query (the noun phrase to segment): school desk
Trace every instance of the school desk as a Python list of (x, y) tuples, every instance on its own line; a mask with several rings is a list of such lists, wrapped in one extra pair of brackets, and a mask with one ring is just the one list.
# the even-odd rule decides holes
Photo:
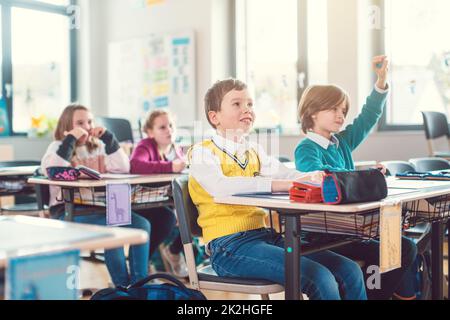
[[(37, 178), (29, 178), (28, 183), (43, 187), (44, 186), (53, 186), (60, 187), (62, 191), (62, 197), (65, 204), (65, 210), (66, 214), (65, 219), (72, 222), (75, 203), (74, 195), (76, 189), (84, 188), (97, 189), (103, 189), (109, 184), (128, 184), (133, 185), (160, 186), (166, 184), (170, 184), (172, 180), (180, 176), (179, 174), (168, 174), (146, 175), (117, 175), (107, 174), (109, 175), (104, 175), (105, 179), (95, 180), (81, 179), (77, 181), (52, 181), (46, 178), (41, 177)], [(170, 199), (166, 201), (156, 201), (133, 206), (134, 209), (145, 209), (164, 206), (173, 204)]]
[[(122, 247), (125, 245), (135, 245), (145, 243), (148, 239), (148, 235), (145, 231), (136, 229), (100, 226), (75, 223), (49, 219), (38, 218), (23, 216), (0, 216), (0, 272), (4, 272), (8, 266), (8, 261), (11, 259), (29, 256), (35, 256), (69, 251), (73, 250), (88, 251), (94, 251), (98, 249), (110, 249)], [(3, 285), (0, 274), (0, 296), (3, 296)]]
[(93, 251), (99, 249), (109, 249), (121, 247), (125, 245), (134, 245), (144, 243), (148, 240), (148, 235), (145, 231), (136, 229), (100, 226), (74, 223), (56, 220), (22, 216), (0, 216), (0, 269), (7, 267), (7, 263), (8, 259), (26, 256), (73, 250), (77, 249), (81, 251)]
[[(20, 166), (18, 167), (4, 167), (0, 168), (0, 181), (23, 180), (30, 176), (32, 176), (39, 167), (40, 166)], [(0, 188), (0, 197), (4, 197), (11, 196), (31, 194), (35, 191), (29, 188), (25, 187), (20, 190), (9, 190), (6, 188)]]
[(0, 168), (0, 177), (19, 176), (29, 176), (33, 175), (35, 171), (40, 167), (38, 166), (21, 166), (17, 167), (4, 167)]
[[(430, 187), (430, 181), (399, 181), (394, 178), (387, 179), (390, 194), (386, 200), (368, 203), (341, 205), (309, 204), (290, 202), (287, 197), (241, 196), (217, 197), (214, 201), (224, 204), (250, 206), (254, 206), (276, 211), (285, 218), (285, 277), (286, 281), (285, 292), (286, 300), (296, 300), (301, 299), (300, 288), (300, 278), (299, 257), (302, 253), (300, 243), (301, 222), (300, 216), (316, 212), (349, 213), (357, 213), (380, 208), (387, 202), (399, 202), (404, 203), (441, 196), (450, 195), (450, 182), (434, 181)], [(432, 222), (432, 262), (433, 286), (432, 298), (438, 300), (443, 299), (443, 253), (444, 223), (449, 224), (448, 219)]]

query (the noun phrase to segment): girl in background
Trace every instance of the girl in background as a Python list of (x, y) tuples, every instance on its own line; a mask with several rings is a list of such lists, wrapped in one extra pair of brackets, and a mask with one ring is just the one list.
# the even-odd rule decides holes
[[(180, 173), (186, 168), (186, 163), (182, 149), (175, 145), (175, 132), (173, 119), (167, 111), (163, 110), (155, 110), (149, 114), (144, 124), (143, 131), (147, 134), (147, 138), (142, 140), (134, 150), (130, 161), (132, 174), (151, 174)], [(151, 238), (152, 247), (150, 253), (151, 257), (156, 249), (171, 233), (176, 224), (176, 217), (172, 209), (168, 207), (163, 207), (144, 211), (139, 211), (139, 213), (150, 221), (153, 227)], [(188, 276), (186, 263), (182, 253), (183, 247), (179, 234), (174, 241), (169, 245), (162, 245), (161, 250), (162, 257), (169, 265), (172, 273), (178, 277), (184, 278)]]
[[(129, 173), (129, 161), (114, 135), (103, 127), (94, 127), (93, 116), (87, 107), (80, 105), (71, 105), (66, 107), (59, 119), (55, 134), (55, 141), (50, 144), (41, 162), (43, 172), (47, 175), (47, 168), (54, 166), (69, 166), (74, 167), (82, 165), (103, 173)], [(143, 244), (130, 246), (129, 256), (130, 270), (128, 271), (126, 260), (123, 248), (105, 250), (105, 262), (115, 286), (128, 286), (148, 275), (148, 259), (150, 242)], [(101, 225), (106, 225), (106, 208), (90, 206), (76, 205), (73, 218), (74, 222)], [(50, 213), (53, 218), (63, 219), (65, 210), (64, 203), (57, 199), (61, 193), (61, 188), (50, 186)], [(141, 229), (150, 234), (151, 227), (149, 221), (132, 211), (132, 224), (126, 227)], [(92, 209), (87, 215), (77, 215), (77, 211), (85, 210)], [(85, 191), (90, 192), (90, 188)]]

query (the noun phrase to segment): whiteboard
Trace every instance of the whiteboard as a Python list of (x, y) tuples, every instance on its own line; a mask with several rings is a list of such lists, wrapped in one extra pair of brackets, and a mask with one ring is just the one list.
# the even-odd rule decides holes
[(195, 39), (193, 30), (160, 35), (156, 34), (145, 37), (110, 43), (108, 49), (108, 116), (116, 118), (125, 118), (131, 121), (133, 127), (136, 128), (139, 119), (144, 118), (147, 112), (160, 108), (168, 108), (176, 117), (178, 126), (192, 126), (196, 118), (196, 82)]

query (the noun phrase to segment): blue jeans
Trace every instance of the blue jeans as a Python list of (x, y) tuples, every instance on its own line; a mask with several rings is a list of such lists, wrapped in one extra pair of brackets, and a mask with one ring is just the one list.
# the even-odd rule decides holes
[[(395, 293), (404, 298), (411, 298), (415, 296), (414, 284), (416, 275), (413, 269), (413, 265), (417, 255), (417, 246), (410, 238), (402, 237), (401, 249), (402, 253), (401, 259), (402, 263), (401, 268), (389, 272), (381, 275), (381, 288), (377, 289), (367, 290), (369, 300), (386, 300), (392, 298), (393, 294)], [(364, 260), (365, 264), (365, 269), (372, 265), (379, 266), (379, 257), (380, 253), (379, 246), (379, 242), (371, 239), (370, 241), (356, 242), (332, 250), (339, 254), (355, 260)], [(366, 278), (371, 275), (364, 271)]]
[[(150, 252), (150, 259), (161, 243), (167, 238), (171, 235), (173, 228), (176, 228), (176, 218), (175, 214), (171, 208), (167, 207), (161, 207), (157, 208), (148, 209), (140, 210), (136, 210), (136, 213), (143, 217), (149, 221), (152, 227), (152, 231), (150, 241), (151, 245)], [(182, 246), (181, 249), (178, 253), (182, 251)]]
[[(250, 231), (236, 233), (232, 235), (219, 238), (211, 241), (209, 245), (212, 267), (219, 276), (253, 279), (263, 279), (285, 286), (285, 264), (284, 240), (269, 229), (259, 229)], [(300, 257), (301, 273), (301, 290), (312, 300), (366, 300), (367, 296), (362, 271), (358, 264), (347, 258), (330, 251), (324, 251)]]
[[(128, 286), (148, 276), (148, 266), (150, 242), (148, 240), (146, 243), (139, 245), (134, 245), (130, 246), (129, 256), (130, 274), (128, 271), (125, 254), (124, 253), (124, 248), (111, 249), (105, 250), (105, 263), (115, 286)], [(81, 209), (86, 210), (86, 207), (82, 206), (75, 206), (75, 214), (73, 218), (74, 222), (87, 224), (100, 225), (106, 225), (106, 214), (105, 209), (97, 207), (92, 207), (92, 212), (84, 215), (77, 215), (76, 212)], [(145, 230), (150, 236), (151, 230), (151, 226), (148, 220), (132, 212), (132, 224), (124, 227)], [(64, 219), (64, 215), (57, 217), (62, 220)], [(62, 207), (62, 213), (64, 213), (64, 207)], [(51, 210), (53, 216), (55, 215), (53, 210)]]

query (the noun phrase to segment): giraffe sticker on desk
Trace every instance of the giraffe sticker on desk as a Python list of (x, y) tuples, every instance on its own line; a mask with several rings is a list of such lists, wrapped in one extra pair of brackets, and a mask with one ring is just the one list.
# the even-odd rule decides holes
[(107, 210), (107, 225), (112, 226), (125, 226), (131, 224), (131, 186), (128, 184), (109, 184), (106, 189), (107, 203), (106, 202)]

